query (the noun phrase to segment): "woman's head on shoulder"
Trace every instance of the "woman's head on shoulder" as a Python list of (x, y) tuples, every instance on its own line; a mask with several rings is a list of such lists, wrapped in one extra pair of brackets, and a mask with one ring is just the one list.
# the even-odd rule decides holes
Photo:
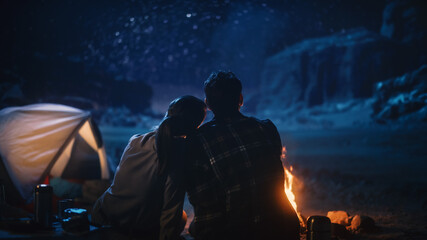
[(193, 96), (186, 95), (178, 98), (172, 101), (169, 106), (164, 118), (156, 130), (156, 145), (159, 162), (159, 173), (163, 173), (171, 160), (170, 157), (174, 143), (174, 139), (187, 136), (196, 130), (203, 121), (206, 115), (206, 111), (207, 107), (203, 101)]
[(196, 97), (190, 95), (186, 95), (175, 99), (170, 103), (164, 119), (163, 121), (170, 119), (172, 123), (172, 131), (174, 136), (186, 135), (198, 128), (206, 117), (206, 113), (207, 107), (205, 103), (200, 99)]

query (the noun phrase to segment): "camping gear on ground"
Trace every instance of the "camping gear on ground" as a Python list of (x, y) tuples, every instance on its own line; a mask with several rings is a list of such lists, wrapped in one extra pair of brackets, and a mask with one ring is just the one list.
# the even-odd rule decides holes
[(65, 210), (64, 211), (64, 219), (61, 220), (61, 224), (64, 231), (72, 233), (89, 231), (90, 227), (89, 225), (88, 214), (86, 209), (74, 208), (69, 208)]
[(52, 205), (53, 189), (51, 186), (44, 184), (40, 184), (35, 187), (34, 192), (34, 223), (40, 227), (43, 228), (50, 228), (52, 225)]
[(64, 219), (64, 211), (69, 208), (73, 208), (74, 204), (74, 203), (73, 199), (65, 199), (63, 200), (59, 200), (58, 203), (58, 218), (60, 221), (63, 217)]
[(31, 202), (34, 186), (42, 183), (49, 176), (65, 179), (109, 179), (110, 175), (105, 151), (98, 128), (91, 119), (91, 113), (67, 106), (56, 104), (34, 104), (25, 106), (5, 108), (0, 111), (0, 166), (1, 178), (3, 178), (7, 197), (6, 201), (14, 195), (27, 203)]
[(308, 228), (307, 236), (307, 240), (331, 240), (331, 222), (329, 218), (325, 216), (310, 216), (307, 222), (307, 230)]

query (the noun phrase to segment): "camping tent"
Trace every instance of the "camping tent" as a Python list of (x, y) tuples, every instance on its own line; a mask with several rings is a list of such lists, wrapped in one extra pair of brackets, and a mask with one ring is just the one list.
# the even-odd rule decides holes
[(8, 176), (22, 199), (28, 202), (32, 199), (32, 193), (34, 186), (42, 182), (49, 175), (54, 177), (78, 179), (109, 179), (109, 173), (106, 155), (99, 131), (91, 119), (91, 113), (67, 106), (55, 104), (34, 104), (21, 107), (14, 107), (6, 108), (0, 111), (0, 155)]

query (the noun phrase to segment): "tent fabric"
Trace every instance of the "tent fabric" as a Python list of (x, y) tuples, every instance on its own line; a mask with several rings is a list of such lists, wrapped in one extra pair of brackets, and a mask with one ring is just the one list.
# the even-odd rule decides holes
[[(91, 179), (99, 179), (101, 176), (101, 171), (99, 162), (99, 158), (97, 152), (77, 133), (76, 138), (74, 143), (71, 156), (62, 175), (63, 178), (68, 178)], [(98, 171), (93, 171), (94, 168)]]
[(49, 174), (55, 177), (84, 179), (109, 178), (108, 165), (104, 147), (91, 121), (90, 113), (76, 108), (57, 104), (35, 104), (22, 107), (6, 108), (0, 111), (0, 154), (4, 165), (14, 185), (24, 200), (30, 200), (34, 186), (38, 184)]

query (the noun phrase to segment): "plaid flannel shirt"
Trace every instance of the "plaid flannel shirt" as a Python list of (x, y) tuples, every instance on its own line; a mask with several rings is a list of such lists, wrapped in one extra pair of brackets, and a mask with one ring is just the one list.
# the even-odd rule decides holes
[(281, 209), (286, 198), (284, 192), (284, 174), (282, 164), (280, 159), (282, 148), (280, 137), (274, 124), (269, 120), (261, 120), (241, 115), (237, 118), (226, 120), (218, 120), (214, 119), (200, 127), (197, 134), (190, 139), (190, 152), (188, 170), (187, 190), (190, 203), (194, 206), (195, 214), (193, 234), (203, 239), (219, 230), (235, 229), (259, 223), (266, 223), (278, 215), (283, 215)]

